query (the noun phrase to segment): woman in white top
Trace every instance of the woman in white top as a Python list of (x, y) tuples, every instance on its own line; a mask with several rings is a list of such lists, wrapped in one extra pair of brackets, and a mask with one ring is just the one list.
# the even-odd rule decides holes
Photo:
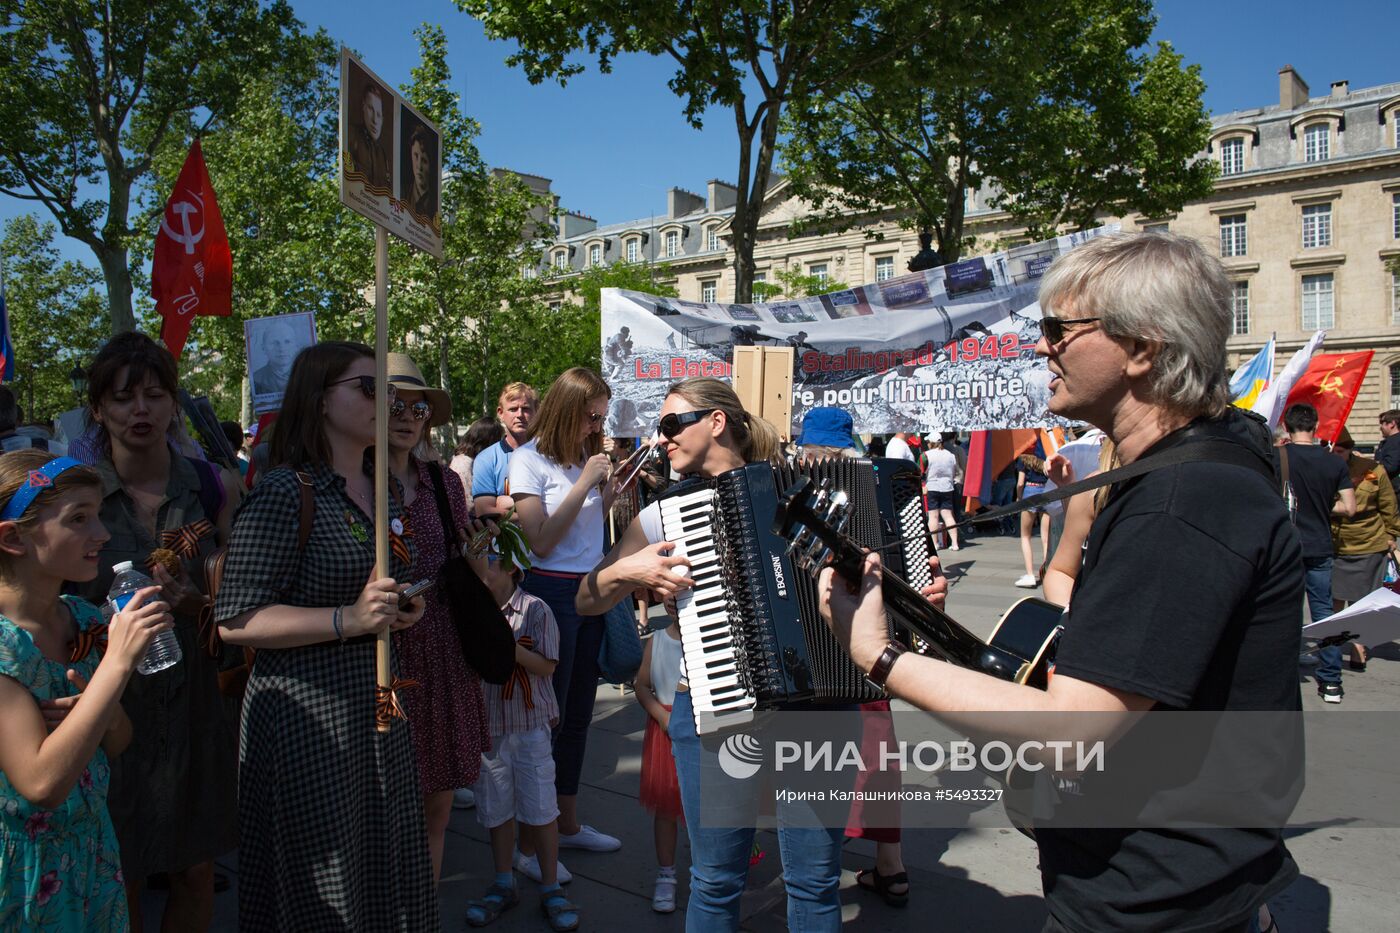
[[(577, 366), (561, 374), (550, 387), (529, 427), (529, 440), (510, 455), (509, 486), (520, 524), (531, 546), (533, 565), (521, 587), (550, 605), (559, 628), (559, 658), (552, 680), (561, 715), (554, 740), (560, 847), (612, 852), (622, 847), (619, 840), (578, 822), (577, 792), (599, 675), (598, 659), (604, 632), (602, 613), (579, 613), (573, 603), (581, 579), (602, 558), (604, 517), (617, 492), (607, 484), (612, 462), (602, 451), (602, 430), (612, 392), (597, 372)], [(522, 839), (523, 873), (534, 878), (532, 845)]]
[[(703, 759), (683, 663), (668, 726), (691, 846), (691, 890), (687, 908), (687, 930), (698, 933), (739, 929), (741, 897), (747, 876), (754, 832), (753, 827), (719, 828), (705, 825), (700, 812), (702, 769), (718, 768), (712, 755)], [(680, 474), (710, 478), (750, 462), (775, 460), (780, 454), (782, 444), (773, 426), (748, 414), (729, 385), (713, 378), (695, 378), (672, 385), (661, 410), (660, 429), (672, 467)], [(673, 546), (663, 538), (658, 504), (652, 503), (635, 518), (611, 552), (582, 582), (575, 607), (583, 613), (602, 613), (637, 588), (647, 588), (662, 597), (672, 597), (688, 584), (672, 569), (686, 560), (667, 555)], [(778, 834), (788, 895), (789, 929), (808, 931), (838, 931), (841, 923), (839, 893), (843, 828), (799, 828), (804, 821), (800, 816)], [(924, 592), (940, 605), (947, 585), (934, 563), (935, 584)], [(805, 804), (780, 802), (778, 808), (801, 807)], [(809, 811), (804, 825), (812, 825)]]
[(941, 436), (931, 433), (927, 439), (928, 447), (925, 456), (925, 488), (930, 529), (936, 540), (946, 527), (949, 539), (949, 549), (955, 551), (960, 549), (955, 513), (954, 493), (959, 466), (955, 455), (944, 448)]

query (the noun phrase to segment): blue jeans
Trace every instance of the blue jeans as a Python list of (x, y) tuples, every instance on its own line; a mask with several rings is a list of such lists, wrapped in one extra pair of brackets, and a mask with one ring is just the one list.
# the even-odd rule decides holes
[[(755, 782), (752, 799), (725, 803), (751, 818), (744, 827), (716, 828), (702, 824), (701, 787), (707, 773), (715, 776), (711, 786), (728, 786), (714, 755), (704, 753), (696, 732), (690, 693), (676, 692), (669, 729), (691, 849), (691, 888), (686, 917), (687, 933), (711, 933), (740, 929), (740, 904), (748, 872), (762, 782)], [(841, 928), (839, 888), (844, 827), (817, 828), (808, 804), (778, 801), (777, 806), (778, 835), (788, 907), (788, 929), (805, 933), (834, 933)], [(806, 810), (806, 819), (798, 817), (799, 810)]]
[(554, 757), (556, 769), (556, 793), (567, 796), (577, 794), (599, 677), (598, 658), (603, 639), (604, 628), (602, 616), (580, 616), (575, 610), (575, 599), (579, 586), (579, 581), (527, 572), (521, 585), (526, 591), (545, 602), (552, 611), (559, 630), (559, 655), (552, 682), (560, 713), (560, 722), (554, 734)]
[[(1334, 560), (1332, 556), (1316, 558), (1304, 558), (1305, 588), (1311, 621), (1316, 622), (1333, 615), (1332, 588), (1331, 578)], [(1341, 670), (1342, 651), (1339, 644), (1319, 649), (1320, 664), (1314, 674), (1316, 681), (1320, 684), (1340, 684), (1342, 679)]]

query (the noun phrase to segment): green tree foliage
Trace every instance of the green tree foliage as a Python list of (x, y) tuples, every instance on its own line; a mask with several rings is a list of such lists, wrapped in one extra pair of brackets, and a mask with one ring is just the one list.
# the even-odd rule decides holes
[(590, 266), (577, 275), (569, 277), (561, 283), (574, 295), (581, 299), (583, 310), (594, 315), (601, 315), (601, 291), (607, 287), (641, 292), (662, 297), (680, 297), (674, 285), (675, 275), (669, 263), (613, 263), (605, 265)]
[(102, 280), (99, 272), (76, 261), (61, 261), (54, 242), (56, 231), (53, 222), (41, 222), (32, 215), (23, 215), (6, 222), (0, 252), (5, 258), (4, 275), (7, 307), (15, 356), (14, 379), (9, 385), (29, 421), (45, 421), (79, 404), (69, 377), (75, 365), (85, 366), (106, 334), (107, 319), (104, 298), (95, 288)]
[(779, 269), (774, 273), (775, 282), (755, 283), (755, 300), (766, 301), (781, 297), (795, 299), (846, 290), (850, 287), (843, 282), (804, 273), (797, 267), (786, 269)]
[(138, 234), (129, 217), (133, 201), (149, 183), (154, 159), (172, 137), (188, 137), (194, 120), (203, 128), (214, 126), (234, 112), (246, 89), (289, 53), (297, 51), (300, 26), (283, 0), (0, 0), (0, 184), (0, 193), (37, 202), (52, 214), (63, 233), (90, 246), (104, 273), (113, 333), (133, 329), (133, 261), (129, 250)]
[[(782, 111), (789, 99), (839, 93), (861, 73), (929, 31), (940, 28), (939, 16), (913, 18), (910, 13), (926, 5), (904, 0), (882, 0), (877, 4), (840, 0), (687, 0), (667, 3), (654, 0), (454, 0), (459, 7), (482, 21), (490, 37), (515, 40), (520, 48), (506, 60), (523, 68), (532, 83), (553, 79), (563, 83), (584, 69), (578, 56), (596, 57), (600, 71), (609, 72), (613, 58), (629, 52), (668, 57), (677, 64), (669, 86), (683, 100), (685, 117), (697, 129), (711, 107), (730, 111), (738, 140), (737, 201), (731, 232), (735, 255), (736, 301), (748, 302), (753, 278), (753, 253), (761, 211), (768, 190)], [(877, 11), (903, 26), (897, 31), (880, 28)]]
[[(444, 260), (440, 260), (396, 242), (391, 249), (390, 282), (391, 340), (402, 335), (420, 367), (454, 398), (454, 424), (464, 426), (488, 408), (493, 412), (495, 395), (503, 384), (552, 370), (550, 376), (582, 361), (569, 355), (577, 351), (576, 324), (560, 319), (552, 332), (549, 310), (538, 303), (542, 282), (522, 274), (539, 263), (538, 239), (543, 235), (550, 205), (513, 174), (488, 170), (475, 145), (480, 125), (462, 112), (447, 64), (447, 46), (442, 27), (425, 25), (416, 30), (421, 58), (403, 92), (410, 102), (438, 125), (443, 139), (442, 163), (446, 176), (442, 189)], [(596, 359), (598, 351), (596, 335), (591, 352)]]
[(965, 192), (990, 186), (993, 206), (1007, 211), (1036, 238), (1051, 236), (1067, 226), (1080, 229), (1094, 225), (1098, 216), (1136, 211), (1157, 217), (1211, 191), (1214, 165), (1194, 158), (1207, 142), (1210, 122), (1200, 100), (1204, 88), (1197, 65), (1187, 67), (1167, 43), (1146, 51), (1155, 21), (1149, 0), (1028, 0), (1019, 4), (943, 5), (945, 27), (922, 37), (915, 46), (863, 74), (860, 85), (802, 94), (786, 112), (783, 163), (796, 192), (817, 206), (811, 226), (844, 229), (894, 212), (904, 226), (933, 232), (945, 261), (955, 261), (969, 244), (964, 237)]

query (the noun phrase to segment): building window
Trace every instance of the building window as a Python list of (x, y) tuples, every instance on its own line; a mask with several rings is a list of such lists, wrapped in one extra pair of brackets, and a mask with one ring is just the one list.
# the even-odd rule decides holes
[(598, 266), (602, 264), (602, 247), (599, 243), (589, 246), (589, 266)]
[(1224, 216), (1220, 217), (1220, 245), (1222, 257), (1238, 257), (1247, 255), (1247, 232), (1246, 215), (1242, 214)]
[(1302, 248), (1309, 249), (1330, 246), (1332, 242), (1331, 204), (1303, 206), (1302, 211)]
[(717, 251), (721, 249), (720, 239), (718, 235), (716, 226), (706, 227), (706, 249), (709, 251)]
[(523, 278), (528, 279), (534, 279), (537, 275), (537, 268), (533, 265), (526, 265), (522, 267), (521, 273)]
[(640, 238), (633, 237), (625, 242), (625, 258), (628, 263), (635, 263), (640, 261), (640, 247), (641, 243)]
[(1310, 331), (1335, 328), (1334, 299), (1334, 277), (1332, 273), (1308, 275), (1302, 276), (1302, 296), (1301, 321), (1303, 330)]
[(1329, 158), (1330, 134), (1329, 124), (1319, 123), (1306, 127), (1304, 131), (1304, 147), (1305, 161), (1310, 162), (1322, 161)]
[(875, 261), (875, 281), (880, 282), (893, 278), (895, 273), (894, 261), (894, 257), (890, 256), (877, 257)]
[(666, 232), (664, 242), (664, 255), (669, 258), (680, 255), (680, 245), (681, 237), (680, 232), (675, 230)]
[(1165, 222), (1159, 222), (1157, 223), (1151, 223), (1143, 225), (1142, 230), (1147, 233), (1169, 233), (1169, 224)]
[(1222, 141), (1220, 145), (1220, 163), (1222, 175), (1231, 175), (1241, 173), (1244, 169), (1244, 139), (1239, 137)]
[(700, 297), (701, 302), (706, 303), (713, 303), (717, 301), (717, 280), (706, 280), (701, 282)]
[(820, 284), (825, 285), (829, 276), (827, 263), (815, 263), (809, 265), (807, 269), (807, 274), (812, 277), (816, 278)]
[(1392, 324), (1400, 327), (1400, 272), (1393, 272), (1391, 276)]
[(568, 262), (568, 255), (567, 250), (560, 249), (553, 254), (553, 265), (556, 270), (563, 270), (567, 268)]
[(1400, 406), (1400, 364), (1394, 364), (1389, 368), (1390, 384), (1390, 404), (1392, 408)]
[(1231, 333), (1236, 335), (1247, 334), (1249, 330), (1249, 285), (1247, 281), (1238, 281), (1231, 284), (1231, 302), (1232, 326)]
[(551, 312), (557, 312), (561, 310), (562, 302), (558, 300), (548, 301), (548, 307)]
[[(1400, 194), (1394, 194), (1392, 197), (1392, 237), (1395, 239), (1400, 239)], [(1396, 120), (1400, 124), (1400, 117)]]

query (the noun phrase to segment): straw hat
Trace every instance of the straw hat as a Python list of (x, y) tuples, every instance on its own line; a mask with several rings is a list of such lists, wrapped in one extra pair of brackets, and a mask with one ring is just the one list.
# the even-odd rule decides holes
[(451, 419), (452, 411), (450, 396), (442, 389), (430, 386), (425, 381), (419, 368), (410, 357), (405, 354), (392, 352), (388, 354), (387, 365), (389, 382), (397, 389), (422, 392), (432, 407), (432, 413), (427, 423), (427, 427), (434, 427), (445, 423)]

